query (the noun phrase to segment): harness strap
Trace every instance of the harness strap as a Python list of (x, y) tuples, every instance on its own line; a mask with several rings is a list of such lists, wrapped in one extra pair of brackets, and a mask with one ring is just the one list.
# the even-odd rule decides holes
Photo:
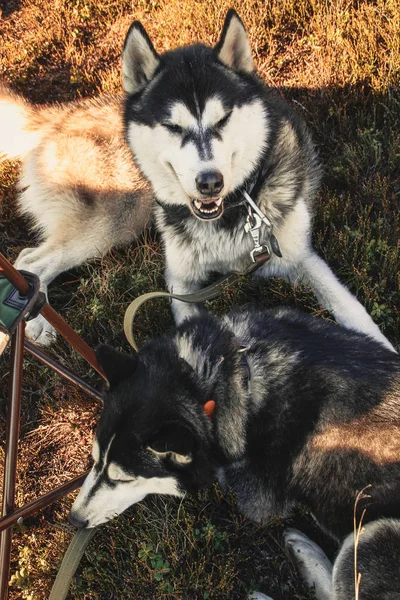
[(49, 600), (65, 600), (67, 596), (71, 583), (80, 562), (90, 541), (96, 532), (96, 528), (91, 529), (79, 529), (75, 534), (65, 554), (58, 572), (49, 597)]
[(255, 271), (270, 259), (270, 253), (266, 251), (254, 257), (254, 261), (242, 272), (235, 271), (225, 275), (212, 284), (196, 292), (190, 294), (182, 295), (166, 292), (151, 292), (143, 294), (130, 303), (125, 313), (124, 320), (124, 332), (127, 339), (131, 346), (138, 352), (138, 348), (133, 335), (133, 322), (136, 314), (141, 305), (148, 300), (160, 297), (178, 300), (188, 303), (197, 303), (216, 298), (221, 294), (224, 286), (229, 283), (233, 285), (241, 276), (249, 274)]

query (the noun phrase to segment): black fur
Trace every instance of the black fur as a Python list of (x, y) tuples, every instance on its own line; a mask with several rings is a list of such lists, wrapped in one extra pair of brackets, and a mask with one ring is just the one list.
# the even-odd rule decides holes
[[(371, 431), (384, 435), (385, 424), (398, 426), (398, 443), (400, 439), (400, 368), (398, 356), (367, 337), (293, 311), (283, 309), (272, 311), (235, 311), (229, 318), (227, 326), (208, 314), (187, 321), (168, 337), (148, 343), (140, 350), (135, 371), (131, 374), (125, 369), (131, 360), (115, 355), (112, 361), (120, 362), (127, 375), (115, 384), (116, 363), (112, 368), (113, 385), (107, 394), (98, 434), (101, 440), (104, 429), (118, 431), (122, 425), (120, 450), (124, 468), (136, 468), (135, 446), (153, 442), (170, 423), (184, 429), (194, 462), (174, 470), (182, 488), (197, 489), (215, 476), (215, 468), (224, 468), (223, 483), (232, 487), (238, 497), (239, 507), (252, 518), (261, 521), (269, 519), (272, 513), (283, 513), (292, 503), (301, 502), (311, 510), (323, 528), (336, 538), (341, 540), (352, 528), (354, 502), (358, 491), (371, 484), (370, 497), (359, 503), (359, 511), (367, 507), (366, 521), (382, 516), (400, 517), (400, 457), (382, 464), (366, 451), (350, 446), (322, 449), (313, 445), (318, 436), (336, 427), (345, 427), (365, 421), (365, 436)], [(240, 375), (240, 358), (234, 338), (234, 333), (242, 344), (249, 347), (246, 354), (250, 370), (250, 396), (243, 387), (238, 400), (234, 385)], [(228, 428), (240, 437), (240, 422), (245, 423), (242, 449), (235, 453), (228, 448), (221, 432)], [(209, 398), (216, 401), (215, 415), (210, 419), (203, 412), (202, 406)], [(110, 372), (110, 356), (100, 352), (99, 357), (106, 374)], [(188, 339), (190, 350), (177, 351), (181, 339)], [(251, 394), (255, 384), (264, 390), (261, 397)], [(125, 439), (125, 435), (140, 440), (134, 445)], [(167, 449), (173, 449), (169, 431)], [(232, 417), (241, 401), (243, 408)], [(166, 467), (169, 474), (174, 466), (168, 463)]]

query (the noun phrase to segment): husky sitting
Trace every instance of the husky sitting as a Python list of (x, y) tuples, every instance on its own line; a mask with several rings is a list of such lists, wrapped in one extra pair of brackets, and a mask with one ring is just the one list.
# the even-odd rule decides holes
[[(167, 285), (177, 294), (193, 292), (204, 284), (212, 271), (223, 273), (243, 270), (261, 253), (270, 259), (256, 272), (260, 277), (279, 276), (309, 284), (324, 307), (332, 311), (337, 321), (346, 327), (366, 333), (393, 351), (392, 346), (353, 295), (341, 284), (311, 246), (312, 206), (320, 177), (320, 169), (312, 142), (304, 124), (277, 92), (263, 85), (256, 73), (245, 28), (235, 11), (229, 10), (220, 39), (214, 49), (200, 44), (158, 54), (141, 24), (134, 21), (126, 37), (123, 53), (124, 110), (120, 98), (105, 97), (56, 107), (34, 107), (4, 88), (0, 89), (0, 153), (13, 157), (25, 157), (20, 185), (20, 205), (24, 213), (31, 215), (44, 240), (38, 249), (24, 249), (17, 261), (17, 267), (33, 271), (40, 276), (44, 289), (57, 274), (92, 257), (103, 254), (113, 246), (130, 242), (149, 217), (151, 194), (138, 169), (151, 185), (157, 198), (156, 219), (165, 249)], [(27, 334), (41, 344), (50, 343), (52, 330), (48, 323), (40, 317), (28, 323)], [(174, 301), (173, 308), (178, 324), (197, 309)], [(136, 162), (136, 167), (123, 140), (123, 128)]]
[[(358, 503), (356, 513), (358, 520), (365, 507), (364, 522), (400, 517), (400, 362), (397, 355), (368, 337), (289, 309), (237, 311), (221, 321), (207, 314), (186, 319), (171, 335), (146, 343), (136, 355), (126, 355), (102, 345), (96, 353), (110, 385), (104, 396), (104, 406), (93, 444), (93, 466), (71, 510), (70, 517), (74, 525), (91, 528), (109, 520), (149, 494), (182, 495), (202, 488), (217, 478), (223, 488), (229, 487), (236, 493), (239, 511), (257, 522), (267, 522), (275, 515), (286, 515), (294, 504), (301, 503), (307, 507), (323, 530), (340, 543), (353, 529), (354, 504), (358, 491), (371, 486)], [(369, 596), (370, 578), (387, 576), (386, 589), (400, 592), (399, 571), (392, 572), (392, 561), (384, 559), (384, 567), (378, 569), (379, 555), (370, 560), (376, 540), (379, 548), (387, 542), (398, 564), (400, 552), (399, 524), (394, 526), (369, 524), (360, 544), (360, 564), (365, 569), (373, 568), (372, 576), (362, 575), (360, 598), (396, 598), (400, 596)], [(307, 582), (317, 584), (318, 598), (352, 598), (352, 580), (331, 597), (331, 570), (329, 564), (304, 536), (289, 531), (286, 544), (300, 560)], [(335, 567), (338, 573), (333, 585), (341, 585), (353, 563), (348, 540), (341, 550)]]

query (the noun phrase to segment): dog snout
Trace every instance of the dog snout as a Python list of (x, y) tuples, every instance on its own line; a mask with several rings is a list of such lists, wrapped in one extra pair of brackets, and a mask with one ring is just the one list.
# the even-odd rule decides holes
[(84, 519), (80, 518), (77, 514), (71, 511), (68, 516), (68, 519), (70, 523), (74, 526), (78, 528), (86, 528), (88, 524), (88, 519)]
[(197, 190), (203, 195), (212, 197), (218, 195), (221, 191), (224, 185), (224, 181), (223, 176), (221, 172), (217, 170), (210, 170), (208, 171), (204, 171), (199, 173), (195, 179), (196, 183)]

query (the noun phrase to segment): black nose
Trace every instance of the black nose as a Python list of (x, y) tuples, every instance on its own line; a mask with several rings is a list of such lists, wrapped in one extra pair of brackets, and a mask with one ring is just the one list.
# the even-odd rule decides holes
[(71, 511), (68, 516), (68, 519), (72, 525), (78, 528), (86, 528), (88, 523), (88, 522), (87, 518), (86, 520), (81, 519), (77, 516)]
[(211, 170), (199, 173), (196, 178), (196, 186), (198, 190), (201, 194), (206, 195), (211, 197), (217, 195), (222, 189), (224, 184), (223, 177), (222, 173), (216, 170)]

